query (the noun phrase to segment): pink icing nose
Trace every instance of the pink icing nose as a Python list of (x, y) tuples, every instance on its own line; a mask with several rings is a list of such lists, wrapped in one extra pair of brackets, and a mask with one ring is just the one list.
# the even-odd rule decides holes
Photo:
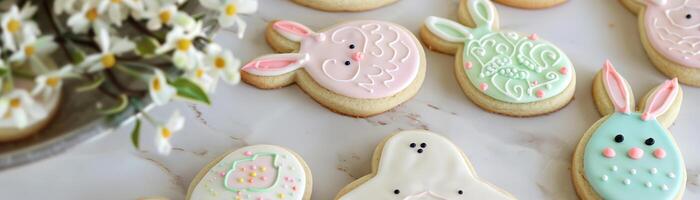
[(356, 61), (360, 61), (364, 58), (364, 54), (361, 52), (357, 52), (353, 54), (352, 55), (352, 59)]
[(635, 147), (630, 149), (629, 148), (628, 155), (629, 157), (635, 160), (641, 159), (643, 157), (644, 153), (640, 148)]

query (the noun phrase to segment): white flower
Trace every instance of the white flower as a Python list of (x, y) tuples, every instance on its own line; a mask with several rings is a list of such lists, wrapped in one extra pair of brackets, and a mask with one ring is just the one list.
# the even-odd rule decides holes
[(246, 23), (237, 14), (252, 14), (256, 12), (258, 7), (258, 0), (200, 0), (200, 2), (204, 7), (215, 10), (219, 11), (218, 23), (223, 27), (229, 27), (237, 24), (238, 33), (238, 37), (241, 38), (243, 37), (246, 27)]
[(214, 92), (216, 88), (216, 85), (218, 81), (218, 79), (210, 74), (214, 71), (210, 68), (204, 67), (199, 66), (201, 67), (197, 67), (193, 70), (187, 72), (186, 77), (191, 80), (198, 84), (205, 92), (210, 93)]
[(48, 99), (52, 93), (58, 91), (61, 87), (63, 83), (63, 79), (72, 76), (76, 76), (72, 72), (73, 66), (69, 64), (60, 69), (37, 76), (35, 79), (36, 84), (34, 88), (31, 92), (32, 96), (42, 95), (42, 98)]
[(96, 40), (101, 52), (97, 53), (87, 56), (83, 62), (79, 65), (79, 69), (80, 68), (90, 67), (86, 70), (89, 72), (94, 72), (99, 71), (105, 69), (109, 69), (115, 66), (117, 62), (116, 55), (118, 55), (131, 51), (135, 48), (135, 44), (127, 39), (123, 38), (110, 38), (108, 31), (105, 29), (98, 29), (97, 32)]
[(137, 13), (142, 12), (144, 8), (144, 4), (142, 0), (101, 0), (98, 10), (102, 10), (106, 11), (106, 13), (110, 21), (117, 26), (121, 26), (122, 21), (126, 19), (132, 11)]
[(78, 3), (83, 3), (82, 0), (54, 0), (53, 9), (54, 14), (59, 15), (63, 13), (64, 12), (70, 13), (74, 13), (76, 10)]
[(39, 120), (44, 118), (48, 115), (46, 111), (39, 105), (33, 99), (26, 90), (15, 89), (0, 98), (0, 116), (7, 119), (11, 118), (17, 128), (22, 129), (27, 127), (31, 121)]
[(167, 34), (165, 44), (164, 44), (156, 50), (156, 54), (162, 54), (171, 50), (175, 50), (173, 55), (172, 60), (175, 66), (181, 69), (190, 70), (194, 69), (196, 67), (201, 56), (201, 52), (196, 49), (193, 45), (193, 40), (199, 36), (203, 36), (202, 30), (202, 26), (201, 22), (197, 22), (192, 29), (187, 29), (180, 27), (175, 27)]
[(86, 33), (90, 27), (94, 30), (101, 29), (105, 29), (109, 27), (109, 23), (105, 20), (104, 13), (106, 8), (100, 9), (93, 1), (89, 1), (84, 3), (80, 11), (75, 13), (70, 16), (67, 22), (68, 26), (70, 26), (72, 31), (76, 33)]
[(46, 35), (38, 38), (32, 37), (25, 38), (25, 39), (20, 46), (19, 50), (14, 52), (8, 59), (11, 63), (20, 63), (24, 64), (27, 63), (34, 68), (36, 72), (40, 73), (47, 69), (42, 59), (47, 57), (58, 48), (58, 44), (54, 41), (54, 37), (50, 35)]
[(172, 147), (169, 141), (173, 133), (179, 131), (183, 128), (185, 120), (183, 116), (176, 110), (165, 125), (159, 125), (157, 129), (155, 140), (156, 146), (158, 153), (163, 155), (167, 155), (171, 153)]
[(164, 74), (160, 69), (156, 69), (154, 75), (150, 78), (149, 83), (149, 90), (150, 96), (156, 105), (164, 105), (168, 103), (176, 94), (176, 90), (173, 86), (169, 85), (166, 78)]
[(221, 78), (225, 81), (230, 84), (237, 84), (240, 80), (240, 73), (239, 73), (241, 62), (233, 56), (233, 53), (229, 50), (224, 50), (218, 45), (214, 43), (208, 45), (206, 51), (206, 57), (204, 61), (205, 65), (206, 66), (212, 69), (212, 73), (215, 79)]
[(20, 40), (26, 37), (34, 37), (40, 34), (40, 30), (35, 22), (31, 21), (32, 16), (36, 13), (38, 7), (34, 6), (33, 7), (30, 3), (26, 3), (21, 10), (15, 5), (12, 6), (8, 12), (3, 15), (1, 20), (2, 26), (2, 40), (4, 47), (13, 51), (17, 49), (16, 44), (16, 40)]

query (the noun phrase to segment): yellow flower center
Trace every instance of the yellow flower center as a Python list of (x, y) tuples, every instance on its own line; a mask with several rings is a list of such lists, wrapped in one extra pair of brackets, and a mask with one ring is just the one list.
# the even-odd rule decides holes
[(28, 45), (30, 46), (26, 46), (24, 50), (25, 56), (28, 57), (32, 56), (35, 52), (35, 50), (34, 46)]
[(188, 51), (192, 44), (191, 40), (187, 39), (180, 39), (179, 41), (178, 39), (176, 46), (178, 50), (183, 51)]
[(195, 72), (195, 76), (198, 78), (202, 78), (204, 75), (204, 70), (202, 69), (197, 69)]
[(228, 4), (225, 8), (225, 14), (229, 16), (234, 16), (236, 14), (237, 10), (237, 9), (236, 5), (232, 4)]
[(226, 62), (224, 58), (220, 56), (219, 56), (215, 59), (215, 63), (214, 64), (217, 69), (221, 69), (225, 68)]
[(60, 78), (55, 77), (51, 77), (46, 80), (46, 84), (50, 86), (55, 88), (56, 87), (57, 87), (60, 81)]
[(172, 16), (172, 13), (169, 11), (164, 11), (159, 14), (159, 17), (162, 23), (166, 23), (169, 22)]
[(113, 67), (116, 63), (116, 59), (114, 55), (112, 54), (107, 54), (102, 57), (101, 62), (104, 67), (108, 69)]
[(20, 21), (16, 19), (10, 19), (7, 23), (7, 31), (11, 33), (16, 33), (20, 30), (22, 25)]
[(170, 138), (172, 136), (172, 132), (167, 128), (162, 128), (161, 132), (161, 136), (166, 139)]
[(91, 22), (97, 19), (98, 15), (98, 12), (96, 8), (91, 8), (91, 9), (87, 11), (85, 15), (87, 19)]
[(21, 102), (19, 98), (13, 98), (15, 99), (11, 99), (10, 102), (10, 107), (13, 108), (19, 108), (21, 106)]
[(153, 79), (152, 84), (153, 89), (155, 92), (159, 92), (161, 89), (161, 85), (160, 80), (156, 78), (157, 79)]

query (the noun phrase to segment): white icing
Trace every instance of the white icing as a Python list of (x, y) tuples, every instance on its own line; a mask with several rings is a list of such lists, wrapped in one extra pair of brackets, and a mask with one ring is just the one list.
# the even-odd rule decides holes
[[(442, 39), (451, 42), (462, 43), (473, 37), (468, 28), (462, 25), (451, 20), (433, 16), (429, 16), (425, 22), (426, 27), (430, 30), (430, 32)], [(449, 27), (451, 30), (456, 31), (464, 37), (459, 37), (442, 31), (438, 26), (438, 24)]]
[[(373, 177), (339, 198), (341, 200), (372, 200), (401, 199), (405, 200), (424, 199), (477, 199), (481, 200), (496, 199), (513, 199), (509, 195), (490, 185), (480, 180), (472, 171), (469, 163), (458, 148), (444, 137), (427, 131), (415, 130), (413, 131), (404, 131), (393, 136), (386, 141), (382, 150), (378, 168)], [(426, 144), (425, 148), (421, 147), (422, 142)], [(411, 148), (411, 143), (415, 143), (415, 147)], [(395, 194), (394, 190), (399, 190), (399, 194)], [(458, 194), (461, 189), (462, 195)]]

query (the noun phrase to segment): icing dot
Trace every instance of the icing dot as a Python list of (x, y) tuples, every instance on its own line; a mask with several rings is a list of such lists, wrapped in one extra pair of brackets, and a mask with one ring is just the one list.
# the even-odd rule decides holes
[(226, 173), (224, 172), (220, 172), (219, 175), (220, 176), (222, 177), (225, 176)]
[(665, 150), (661, 148), (656, 149), (653, 153), (653, 154), (657, 159), (661, 159), (665, 158), (666, 154)]
[(258, 176), (257, 175), (257, 173), (255, 172), (253, 172), (249, 174), (249, 176), (254, 177)]
[(673, 179), (674, 178), (676, 177), (674, 173), (670, 172), (669, 174), (668, 172), (668, 177)]
[(260, 171), (263, 172), (265, 172), (267, 168), (263, 166), (261, 168), (260, 166)]
[(650, 171), (651, 174), (656, 174), (658, 171), (658, 169), (656, 168), (651, 168)]
[(278, 196), (279, 199), (284, 199), (285, 195), (283, 193), (279, 193)]
[(243, 183), (244, 181), (244, 179), (242, 178), (238, 178), (237, 180), (239, 183)]
[(423, 153), (423, 149), (418, 149), (417, 152), (420, 153), (418, 154)]
[(411, 148), (415, 148), (416, 146), (416, 144), (414, 143), (412, 143), (408, 146)]
[(614, 158), (616, 155), (616, 153), (612, 148), (608, 147), (604, 149), (602, 153), (605, 157), (610, 158)]
[(621, 134), (619, 134), (615, 136), (614, 140), (616, 143), (620, 143), (624, 141), (624, 136)]
[(532, 83), (533, 86), (536, 86), (540, 83), (536, 80), (534, 80)]
[(651, 146), (651, 145), (655, 144), (655, 140), (653, 138), (649, 138), (643, 142), (647, 145)]
[(254, 179), (253, 178), (249, 178), (248, 181), (250, 183), (254, 183)]
[(631, 184), (631, 180), (630, 179), (626, 179), (622, 182), (626, 185), (630, 185)]
[(427, 144), (425, 143), (421, 143), (420, 146), (422, 148), (426, 148), (427, 146)]
[(267, 177), (266, 176), (262, 176), (259, 178), (263, 181), (267, 180)]
[(534, 33), (528, 36), (529, 41), (530, 40), (534, 40), (532, 41), (537, 40), (539, 39), (539, 36), (536, 34)]
[(396, 189), (392, 192), (395, 194), (400, 194), (400, 190)]
[(245, 172), (247, 170), (243, 167), (241, 167), (240, 170), (241, 171)]
[(265, 200), (261, 197), (258, 197), (257, 200)]
[(606, 175), (604, 175), (600, 178), (604, 181), (608, 181), (608, 176)]
[(544, 91), (540, 90), (538, 90), (536, 91), (536, 95), (539, 99), (540, 98), (544, 97)]
[(244, 154), (246, 156), (251, 156), (252, 154), (252, 152), (250, 151), (245, 151)]
[(668, 186), (666, 184), (662, 184), (664, 185), (661, 185), (661, 189), (665, 191), (669, 190)]
[(635, 160), (641, 159), (643, 157), (644, 153), (640, 148), (635, 147), (630, 149), (629, 148), (628, 155), (629, 157)]
[(611, 168), (611, 171), (617, 171), (618, 169), (619, 168), (615, 165), (614, 164)]
[(480, 84), (480, 88), (483, 92), (484, 91), (488, 90), (488, 84), (484, 83), (482, 83)]
[(251, 165), (250, 168), (252, 170), (256, 170), (257, 168), (257, 166)]
[(634, 169), (630, 169), (629, 172), (630, 174), (635, 175), (636, 175), (637, 171), (637, 170), (633, 168)]
[(466, 62), (464, 66), (464, 68), (468, 70), (472, 69), (473, 65), (473, 63), (471, 62)]
[(647, 188), (651, 188), (652, 187), (652, 183), (650, 182), (646, 182), (645, 185)]
[(559, 71), (561, 74), (566, 75), (568, 72), (568, 68), (566, 67), (561, 67)]

